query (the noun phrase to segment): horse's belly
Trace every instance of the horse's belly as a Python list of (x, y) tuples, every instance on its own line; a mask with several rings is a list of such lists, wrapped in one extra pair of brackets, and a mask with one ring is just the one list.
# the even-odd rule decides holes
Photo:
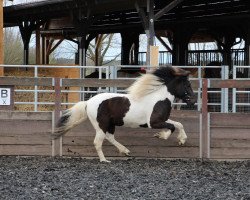
[(124, 122), (124, 126), (134, 128), (141, 127), (139, 126), (147, 123), (146, 115), (143, 111), (143, 114), (142, 112), (140, 113), (128, 112), (124, 118), (123, 120)]

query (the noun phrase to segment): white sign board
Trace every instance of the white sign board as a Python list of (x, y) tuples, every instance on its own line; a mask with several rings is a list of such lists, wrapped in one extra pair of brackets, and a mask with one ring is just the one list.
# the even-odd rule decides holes
[(0, 105), (10, 105), (11, 103), (11, 89), (9, 88), (0, 88)]

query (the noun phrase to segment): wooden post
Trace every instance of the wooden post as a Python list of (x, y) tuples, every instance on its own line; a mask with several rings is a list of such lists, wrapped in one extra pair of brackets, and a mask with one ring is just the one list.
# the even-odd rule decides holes
[(46, 51), (45, 37), (46, 36), (42, 36), (42, 64), (45, 64), (45, 51), (46, 53), (45, 49)]
[(151, 67), (155, 67), (159, 66), (159, 47), (157, 46), (150, 46), (150, 65)]
[[(54, 127), (55, 128), (58, 121), (60, 117), (61, 105), (61, 79), (59, 78), (54, 78), (54, 82), (55, 98), (55, 109), (52, 123), (53, 129), (52, 131), (54, 131)], [(52, 156), (58, 156), (56, 155), (62, 156), (62, 137), (58, 137), (60, 138), (54, 139), (52, 141)]]
[(151, 50), (153, 49), (150, 47), (154, 45), (155, 30), (154, 32), (154, 2), (153, 0), (148, 0), (148, 19), (147, 17), (148, 23), (148, 30), (145, 30), (147, 37), (147, 59), (146, 61), (147, 65), (151, 65), (151, 60), (150, 60), (152, 56), (150, 55), (152, 54)]
[(36, 31), (36, 64), (40, 65), (41, 63), (41, 57), (40, 54), (41, 56), (40, 43), (40, 32), (39, 27)]
[(208, 81), (207, 79), (203, 79), (202, 82), (202, 118), (201, 116), (202, 123), (201, 121), (202, 126), (200, 136), (200, 150), (201, 154), (200, 157), (203, 158), (210, 158), (210, 135), (209, 122), (208, 107), (207, 109), (208, 103)]
[[(0, 64), (3, 64), (4, 62), (4, 58), (3, 51), (4, 53), (3, 42), (3, 0), (0, 0), (0, 5), (1, 3), (0, 8)], [(0, 76), (3, 76), (4, 74), (4, 68), (2, 67), (0, 67)]]

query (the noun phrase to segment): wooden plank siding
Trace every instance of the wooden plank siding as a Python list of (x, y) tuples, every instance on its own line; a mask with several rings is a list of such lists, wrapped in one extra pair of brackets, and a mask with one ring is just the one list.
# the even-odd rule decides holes
[(210, 124), (211, 146), (211, 158), (217, 158), (215, 159), (221, 158), (226, 159), (224, 158), (243, 159), (250, 159), (250, 114), (242, 113), (232, 113), (228, 114), (224, 113), (210, 113)]
[[(192, 111), (173, 111), (171, 115), (171, 119), (181, 122), (184, 126), (188, 137), (186, 144), (182, 146), (178, 146), (177, 133), (173, 133), (168, 140), (164, 140), (153, 137), (157, 130), (142, 128), (133, 129), (131, 128), (117, 127), (115, 135), (117, 140), (126, 146), (131, 150), (131, 156), (139, 157), (162, 158), (199, 158), (200, 132), (199, 134), (200, 120), (200, 113)], [(52, 119), (52, 112), (15, 112), (1, 111), (0, 117), (1, 121), (0, 126), (0, 155), (52, 155), (52, 143), (51, 139)], [(234, 113), (227, 114), (219, 113), (210, 113), (211, 154), (210, 158), (217, 159), (233, 158), (236, 159), (250, 159), (250, 127), (249, 123), (250, 118), (250, 114)], [(67, 156), (96, 157), (96, 152), (93, 143), (95, 132), (89, 121), (87, 121), (73, 129), (63, 137), (62, 146), (56, 147), (61, 149), (62, 155)], [(105, 141), (103, 148), (105, 155), (109, 157), (119, 157), (121, 156), (113, 145)]]
[(31, 155), (43, 155), (50, 156), (52, 147), (51, 146), (51, 139), (52, 117), (52, 112), (19, 112), (1, 111), (0, 114), (0, 155), (26, 155), (24, 156)]

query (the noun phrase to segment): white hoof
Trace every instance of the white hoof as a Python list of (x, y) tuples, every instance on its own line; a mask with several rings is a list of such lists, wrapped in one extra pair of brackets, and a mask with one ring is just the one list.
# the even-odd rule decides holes
[(179, 145), (184, 145), (187, 139), (187, 137), (178, 137), (179, 141)]
[(120, 153), (125, 155), (126, 156), (130, 156), (130, 152), (127, 148), (123, 148), (125, 149), (119, 150)]
[(102, 160), (100, 160), (100, 162), (107, 163), (111, 163), (111, 161), (104, 159)]
[(167, 140), (171, 134), (171, 130), (167, 130), (169, 131), (162, 131), (158, 133), (154, 134), (154, 137), (158, 137), (158, 138)]

